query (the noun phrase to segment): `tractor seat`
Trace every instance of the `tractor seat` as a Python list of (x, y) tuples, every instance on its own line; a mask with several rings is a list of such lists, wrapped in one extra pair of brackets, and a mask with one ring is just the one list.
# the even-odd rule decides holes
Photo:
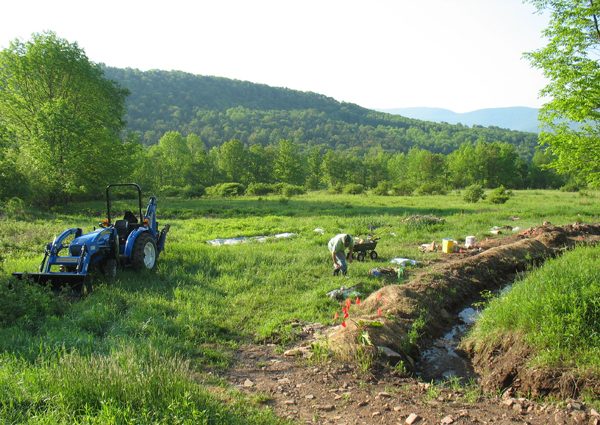
[(117, 220), (114, 222), (114, 226), (116, 230), (119, 237), (119, 242), (123, 242), (127, 239), (128, 233), (128, 226), (129, 222), (128, 221), (123, 219), (124, 220)]

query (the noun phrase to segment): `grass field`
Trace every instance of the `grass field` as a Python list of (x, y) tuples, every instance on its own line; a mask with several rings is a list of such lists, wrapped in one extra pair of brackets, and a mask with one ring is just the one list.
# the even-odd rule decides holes
[[(4, 423), (195, 423), (280, 423), (278, 419), (257, 400), (247, 400), (216, 376), (230, 365), (235, 348), (242, 342), (275, 342), (283, 347), (295, 339), (295, 321), (331, 323), (338, 306), (324, 294), (337, 287), (357, 285), (365, 296), (383, 283), (366, 275), (371, 268), (386, 265), (395, 256), (427, 261), (441, 254), (424, 254), (418, 251), (419, 244), (448, 237), (460, 240), (471, 234), (482, 240), (492, 226), (513, 225), (522, 229), (548, 221), (557, 224), (600, 221), (600, 194), (593, 192), (583, 194), (548, 191), (519, 191), (504, 205), (465, 203), (459, 194), (425, 197), (393, 197), (311, 194), (288, 199), (279, 197), (193, 200), (159, 199), (158, 215), (161, 224), (171, 223), (167, 246), (156, 271), (145, 273), (121, 272), (113, 283), (97, 278), (95, 292), (77, 302), (22, 283), (8, 288), (10, 272), (37, 270), (44, 245), (65, 228), (82, 226), (84, 233), (103, 218), (103, 202), (81, 204), (49, 212), (19, 211), (0, 217), (0, 249), (2, 273), (0, 293), (0, 421)], [(333, 277), (326, 244), (330, 237), (341, 231), (364, 237), (370, 230), (381, 239), (377, 248), (379, 261), (352, 262), (348, 278)], [(292, 238), (214, 247), (205, 242), (210, 239), (243, 236), (273, 235), (286, 232), (296, 233)], [(410, 215), (434, 215), (445, 220), (441, 225), (403, 221)], [(324, 235), (314, 232), (315, 227), (325, 229)]]

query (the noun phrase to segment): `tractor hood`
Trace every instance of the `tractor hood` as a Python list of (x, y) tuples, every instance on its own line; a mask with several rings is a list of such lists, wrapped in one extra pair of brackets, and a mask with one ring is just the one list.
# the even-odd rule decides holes
[(81, 248), (85, 245), (94, 252), (98, 247), (93, 245), (108, 246), (110, 236), (112, 232), (112, 228), (107, 228), (105, 229), (98, 229), (73, 239), (69, 246), (69, 250), (72, 255), (76, 256), (81, 254)]

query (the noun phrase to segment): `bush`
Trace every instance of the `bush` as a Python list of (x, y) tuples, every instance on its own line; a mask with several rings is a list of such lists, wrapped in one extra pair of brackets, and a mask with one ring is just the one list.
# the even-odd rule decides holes
[(333, 194), (341, 194), (343, 190), (343, 186), (341, 184), (337, 184), (335, 185), (330, 185), (328, 191), (328, 193)]
[(23, 217), (27, 214), (26, 210), (25, 203), (21, 198), (16, 197), (12, 197), (1, 207), (0, 211), (6, 214), (7, 216), (15, 218), (18, 217)]
[(182, 188), (181, 193), (184, 197), (189, 198), (197, 198), (203, 196), (205, 193), (205, 187), (201, 185), (186, 185), (186, 186)]
[(372, 189), (373, 194), (382, 196), (386, 196), (390, 195), (391, 184), (387, 181), (379, 181), (376, 187)]
[(257, 195), (257, 196), (270, 194), (279, 193), (280, 188), (276, 184), (264, 183), (251, 183), (246, 190), (246, 195)]
[(463, 196), (463, 199), (467, 202), (471, 203), (475, 203), (482, 199), (486, 198), (484, 190), (482, 186), (478, 184), (474, 184), (467, 187)]
[(236, 183), (232, 182), (230, 183), (223, 183), (212, 186), (206, 189), (206, 193), (211, 196), (222, 197), (229, 197), (240, 196), (244, 194), (245, 188), (241, 183)]
[(283, 184), (282, 188), (281, 189), (281, 194), (285, 196), (285, 197), (289, 197), (306, 193), (306, 191), (304, 187), (295, 185), (287, 184)]
[(444, 195), (448, 192), (444, 185), (437, 183), (427, 182), (418, 187), (416, 191), (417, 195)]
[(162, 186), (159, 191), (159, 193), (163, 196), (173, 197), (177, 197), (181, 196), (182, 190), (182, 188), (168, 185), (166, 186)]
[(492, 203), (497, 204), (502, 204), (506, 202), (513, 194), (510, 190), (507, 191), (504, 186), (500, 186), (492, 191), (489, 196), (488, 200)]
[(343, 193), (348, 194), (360, 194), (364, 193), (364, 187), (362, 184), (358, 184), (350, 183), (352, 184), (347, 184), (343, 189)]
[(390, 192), (392, 195), (401, 196), (407, 196), (411, 195), (414, 191), (414, 187), (412, 186), (407, 182), (402, 182), (392, 186)]
[(578, 192), (580, 189), (580, 187), (578, 183), (574, 181), (570, 181), (561, 187), (560, 188), (561, 191), (566, 192)]

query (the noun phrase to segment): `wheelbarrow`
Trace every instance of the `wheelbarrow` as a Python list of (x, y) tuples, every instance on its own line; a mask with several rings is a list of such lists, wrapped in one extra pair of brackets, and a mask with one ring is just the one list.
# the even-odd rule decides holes
[(363, 242), (358, 242), (354, 244), (353, 253), (353, 258), (355, 258), (359, 261), (364, 261), (367, 255), (373, 260), (377, 259), (378, 255), (375, 249), (377, 245), (379, 238), (375, 238), (373, 239), (369, 239)]

